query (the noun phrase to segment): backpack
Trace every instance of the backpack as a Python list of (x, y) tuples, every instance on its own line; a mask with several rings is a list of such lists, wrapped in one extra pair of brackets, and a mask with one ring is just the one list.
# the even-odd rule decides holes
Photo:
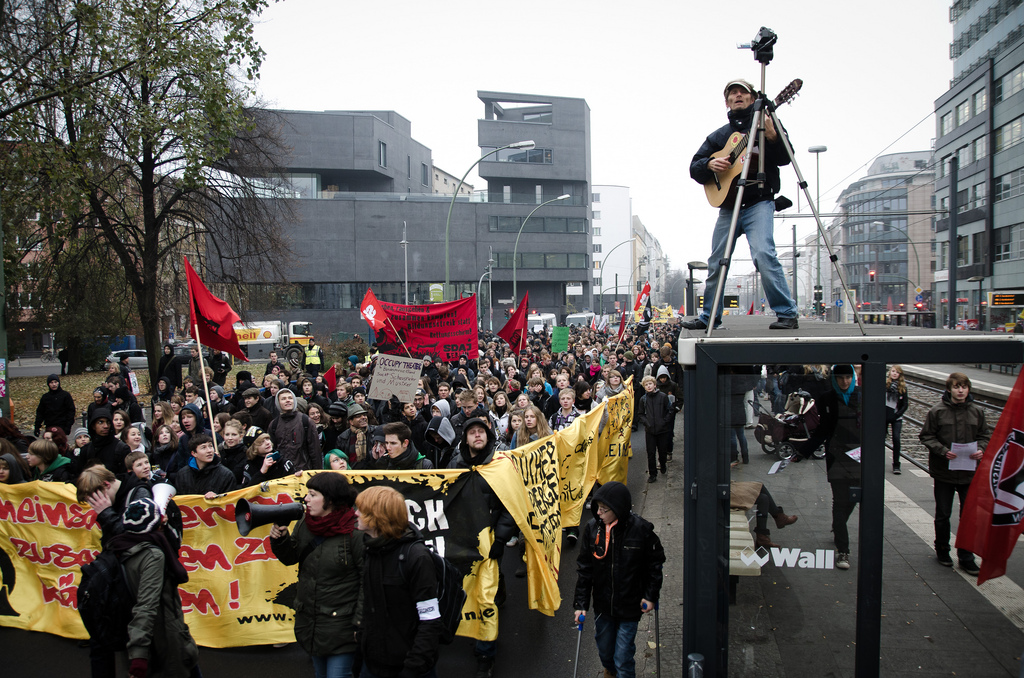
[(91, 640), (104, 647), (116, 650), (125, 650), (128, 638), (128, 627), (131, 620), (135, 598), (128, 586), (123, 565), (113, 552), (104, 550), (100, 553), (95, 560), (81, 567), (81, 578), (77, 594), (78, 611)]
[[(437, 597), (442, 627), (439, 642), (447, 645), (453, 642), (462, 619), (462, 612), (467, 596), (462, 586), (463, 575), (452, 563), (424, 543), (434, 565), (437, 583)], [(399, 555), (399, 566), (400, 572), (408, 551), (415, 542), (403, 546), (402, 551)]]

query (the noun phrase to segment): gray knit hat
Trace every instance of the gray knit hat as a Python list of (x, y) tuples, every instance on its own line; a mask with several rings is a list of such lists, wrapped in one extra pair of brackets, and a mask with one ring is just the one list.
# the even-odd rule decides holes
[(133, 500), (126, 508), (123, 515), (123, 524), (125, 531), (135, 533), (150, 533), (160, 525), (162, 516), (157, 504), (149, 497)]

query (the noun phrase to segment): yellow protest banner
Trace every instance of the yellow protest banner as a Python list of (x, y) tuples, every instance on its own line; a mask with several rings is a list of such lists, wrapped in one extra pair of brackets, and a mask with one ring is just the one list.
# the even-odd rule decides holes
[[(498, 613), (493, 603), (498, 580), (497, 562), (486, 557), (493, 540), (486, 491), (493, 491), (515, 519), (527, 540), (529, 606), (551, 616), (561, 603), (558, 588), (562, 526), (579, 524), (585, 500), (599, 475), (606, 480), (625, 478), (632, 410), (632, 392), (628, 388), (563, 430), (511, 452), (495, 453), (492, 463), (472, 470), (407, 471), (384, 474), (343, 472), (356, 487), (385, 482), (405, 495), (410, 522), (423, 533), (426, 542), (463, 572), (467, 600), (458, 634), (486, 640), (497, 637)], [(209, 648), (293, 642), (293, 606), (297, 566), (285, 567), (274, 557), (269, 540), (270, 524), (255, 528), (244, 538), (238, 532), (233, 508), (241, 497), (257, 505), (299, 501), (305, 494), (306, 473), (231, 492), (209, 501), (197, 495), (175, 497), (185, 528), (179, 558), (189, 574), (189, 581), (178, 588), (186, 619), (198, 643)], [(100, 549), (100, 532), (93, 509), (76, 502), (72, 484), (34, 482), (0, 486), (0, 625), (76, 638), (87, 637), (76, 609), (81, 567), (93, 560)], [(608, 412), (607, 422), (600, 431), (601, 417)]]

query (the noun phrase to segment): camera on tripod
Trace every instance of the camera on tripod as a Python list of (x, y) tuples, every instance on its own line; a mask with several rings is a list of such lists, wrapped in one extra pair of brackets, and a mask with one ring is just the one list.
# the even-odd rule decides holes
[(762, 26), (751, 42), (737, 45), (738, 49), (749, 49), (755, 53), (755, 60), (766, 65), (771, 62), (773, 55), (773, 46), (777, 41), (778, 37), (776, 33), (770, 29)]

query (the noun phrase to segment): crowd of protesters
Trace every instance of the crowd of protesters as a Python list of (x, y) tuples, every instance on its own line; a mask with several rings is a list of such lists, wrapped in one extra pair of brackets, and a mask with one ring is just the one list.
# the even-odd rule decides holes
[[(619, 343), (613, 333), (571, 327), (567, 351), (553, 352), (548, 332), (532, 332), (524, 349), (516, 353), (499, 337), (483, 334), (477, 353), (446, 362), (424, 355), (419, 387), (412, 403), (368, 398), (374, 371), (373, 353), (334, 364), (335, 386), (329, 388), (322, 351), (307, 352), (302, 365), (285, 364), (273, 353), (262, 375), (242, 369), (228, 391), (229, 360), (220, 352), (201, 362), (196, 348), (188, 358), (165, 346), (151, 400), (149, 421), (132, 389), (127, 364), (113, 363), (82, 414), (84, 426), (75, 426), (77, 414), (71, 395), (61, 389), (59, 375), (51, 375), (37, 411), (35, 436), (24, 435), (8, 420), (0, 419), (0, 484), (35, 480), (76, 483), (78, 498), (98, 511), (104, 550), (113, 540), (127, 566), (144, 541), (162, 547), (166, 518), (146, 502), (155, 483), (172, 483), (178, 494), (204, 495), (208, 500), (232, 490), (311, 470), (396, 470), (475, 467), (492, 462), (496, 451), (514, 449), (563, 429), (635, 380), (636, 407), (646, 402), (638, 382), (646, 378), (675, 405), (654, 415), (662, 458), (662, 470), (671, 453), (671, 423), (680, 404), (681, 371), (672, 351), (678, 332), (670, 325), (656, 325), (637, 337), (628, 331)], [(312, 658), (316, 676), (377, 675), (433, 675), (438, 652), (433, 569), (422, 553), (423, 535), (407, 524), (402, 496), (356, 494), (340, 475), (324, 474), (309, 479), (305, 517), (291, 530), (274, 527), (271, 544), (282, 562), (301, 563), (295, 637)], [(398, 552), (414, 554), (400, 592), (383, 592), (389, 602), (394, 595), (409, 607), (391, 653), (380, 653), (380, 633), (360, 633), (361, 639), (327, 636), (318, 629), (350, 629), (358, 621), (351, 599), (361, 577), (372, 587), (393, 573)], [(151, 654), (129, 650), (130, 674), (200, 675), (192, 647), (154, 647)], [(481, 475), (476, 477), (488, 502), (495, 540), (487, 556), (501, 561), (505, 548), (519, 543), (517, 577), (527, 574), (516, 523)], [(477, 676), (492, 676), (498, 642), (476, 642)], [(93, 646), (91, 652), (93, 676), (114, 675), (110, 648)], [(161, 563), (172, 583), (179, 573), (156, 549), (144, 551), (154, 571)], [(339, 605), (351, 611), (346, 620), (318, 618)], [(494, 604), (504, 604), (504, 580), (500, 580)], [(579, 531), (566, 530), (566, 544), (574, 547)], [(371, 596), (364, 600), (370, 610), (379, 603)], [(353, 662), (361, 649), (373, 655)], [(180, 544), (180, 534), (172, 534), (169, 543)], [(149, 629), (156, 636), (168, 629)]]

